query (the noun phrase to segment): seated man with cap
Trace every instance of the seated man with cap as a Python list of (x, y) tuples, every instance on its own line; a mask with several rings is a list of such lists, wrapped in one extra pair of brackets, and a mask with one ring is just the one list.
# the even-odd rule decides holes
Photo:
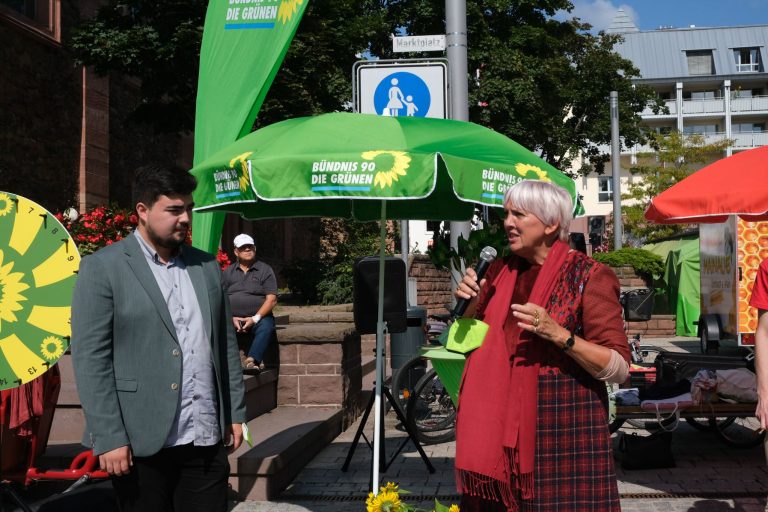
[(239, 234), (234, 239), (234, 252), (238, 262), (230, 266), (223, 272), (223, 282), (231, 304), (234, 325), (238, 335), (252, 333), (252, 341), (243, 365), (244, 372), (249, 373), (258, 372), (264, 368), (263, 356), (266, 349), (274, 335), (275, 329), (275, 321), (272, 311), (277, 302), (277, 286), (275, 274), (270, 266), (256, 258), (256, 249), (254, 239), (246, 234)]

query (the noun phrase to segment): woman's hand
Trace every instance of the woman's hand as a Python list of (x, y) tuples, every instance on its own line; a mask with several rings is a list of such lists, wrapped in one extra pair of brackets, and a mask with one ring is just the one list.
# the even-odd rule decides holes
[(525, 304), (512, 304), (511, 308), (514, 316), (518, 319), (518, 325), (521, 329), (531, 332), (544, 339), (555, 343), (559, 346), (563, 345), (571, 334), (566, 329), (555, 322), (544, 308), (535, 304), (529, 302)]
[(480, 289), (486, 284), (486, 279), (482, 279), (478, 284), (477, 275), (474, 269), (468, 268), (462, 279), (459, 283), (455, 292), (455, 297), (459, 299), (467, 299), (470, 301), (464, 316), (469, 317), (473, 317), (477, 302)]

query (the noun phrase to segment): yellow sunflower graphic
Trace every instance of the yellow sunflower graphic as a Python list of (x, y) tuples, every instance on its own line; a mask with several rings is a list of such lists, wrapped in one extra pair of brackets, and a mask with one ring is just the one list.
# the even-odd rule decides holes
[(298, 7), (303, 4), (304, 0), (282, 0), (278, 8), (278, 18), (284, 25), (288, 22), (298, 10)]
[(30, 287), (21, 281), (25, 274), (19, 272), (12, 272), (14, 262), (10, 262), (4, 265), (3, 264), (4, 255), (2, 250), (0, 250), (0, 331), (2, 326), (2, 321), (11, 322), (15, 322), (17, 318), (14, 312), (23, 308), (19, 303), (27, 299), (20, 293)]
[(9, 195), (4, 193), (0, 193), (0, 217), (4, 216), (10, 212), (12, 208), (12, 201)]
[(540, 167), (528, 164), (519, 163), (515, 165), (515, 169), (518, 174), (524, 177), (530, 172), (534, 173), (538, 177), (537, 179), (541, 181), (547, 182), (551, 182), (545, 171), (540, 168)]
[(455, 504), (452, 504), (448, 510), (448, 512), (460, 512), (459, 506)]
[(411, 158), (406, 152), (399, 151), (376, 150), (378, 151), (370, 151), (362, 153), (361, 157), (366, 160), (373, 160), (377, 157), (385, 154), (390, 155), (394, 158), (392, 168), (384, 171), (377, 171), (374, 180), (374, 185), (383, 188), (392, 186), (392, 183), (398, 181), (400, 176), (405, 176), (408, 168), (410, 164)]
[(371, 493), (370, 493), (366, 502), (367, 512), (401, 512), (401, 504), (398, 492), (384, 491), (382, 487), (382, 492), (375, 496)]
[(58, 359), (64, 352), (64, 348), (62, 340), (54, 336), (50, 336), (45, 338), (41, 344), (41, 353), (47, 360), (52, 361)]
[(240, 165), (241, 171), (239, 179), (239, 188), (241, 192), (245, 192), (247, 190), (249, 183), (248, 163), (247, 159), (253, 152), (249, 151), (241, 154), (235, 157), (230, 161), (229, 166), (234, 169), (236, 164), (239, 163)]

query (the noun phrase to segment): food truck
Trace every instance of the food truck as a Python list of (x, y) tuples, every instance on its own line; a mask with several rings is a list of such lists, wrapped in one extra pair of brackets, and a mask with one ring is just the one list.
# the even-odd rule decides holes
[(736, 341), (739, 346), (753, 346), (757, 322), (757, 310), (748, 306), (759, 264), (768, 257), (768, 221), (756, 222), (746, 221), (731, 214), (726, 222), (717, 224), (700, 224), (700, 274), (701, 314), (698, 325), (702, 353), (716, 353), (722, 340)]

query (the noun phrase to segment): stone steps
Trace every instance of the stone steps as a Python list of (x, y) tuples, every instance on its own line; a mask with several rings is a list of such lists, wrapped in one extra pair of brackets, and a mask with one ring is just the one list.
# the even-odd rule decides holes
[[(362, 411), (373, 387), (375, 335), (360, 336), (354, 329), (351, 305), (320, 308), (283, 308), (276, 314), (278, 343), (273, 353), (265, 353), (265, 361), (280, 368), (269, 369), (256, 376), (244, 375), (248, 425), (254, 440), (254, 447), (243, 446), (229, 457), (231, 467), (230, 484), (240, 499), (267, 500), (275, 498), (293, 479), (309, 460), (351, 424)], [(67, 353), (59, 362), (62, 373), (62, 386), (48, 448), (37, 464), (44, 468), (67, 468), (75, 455), (85, 449), (79, 444), (84, 427), (84, 420), (74, 380), (70, 357)]]

